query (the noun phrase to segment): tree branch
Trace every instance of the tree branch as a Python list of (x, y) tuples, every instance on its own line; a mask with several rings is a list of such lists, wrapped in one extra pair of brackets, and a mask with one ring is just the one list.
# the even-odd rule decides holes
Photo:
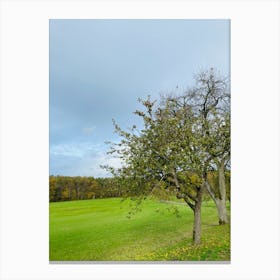
[(195, 210), (195, 205), (192, 203), (191, 202), (188, 197), (184, 197), (185, 202), (186, 202), (193, 211)]
[(207, 180), (206, 181), (205, 179), (204, 184), (212, 199), (215, 201), (216, 199), (214, 191), (210, 184), (209, 184)]
[(186, 196), (196, 202), (197, 200), (197, 198), (196, 198), (189, 193), (185, 193)]

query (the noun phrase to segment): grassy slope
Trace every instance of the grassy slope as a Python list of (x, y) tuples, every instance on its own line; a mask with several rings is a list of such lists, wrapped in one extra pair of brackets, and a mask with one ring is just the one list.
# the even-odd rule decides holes
[(203, 225), (202, 242), (201, 246), (191, 246), (193, 214), (189, 207), (185, 205), (178, 205), (179, 217), (174, 216), (173, 205), (162, 203), (152, 200), (146, 200), (140, 212), (128, 219), (126, 214), (130, 211), (129, 200), (120, 203), (120, 199), (101, 199), (92, 200), (50, 203), (50, 260), (174, 260), (230, 260), (229, 226), (217, 226), (217, 216), (215, 206), (209, 202), (204, 204), (202, 212)]

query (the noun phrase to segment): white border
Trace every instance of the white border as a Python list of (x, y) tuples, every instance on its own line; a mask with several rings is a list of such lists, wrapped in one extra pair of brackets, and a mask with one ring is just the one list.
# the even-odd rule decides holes
[[(279, 52), (279, 1), (143, 1), (139, 2), (109, 1), (1, 1), (1, 182), (1, 253), (0, 272), (1, 279), (185, 279), (279, 279), (279, 176)], [(163, 265), (108, 265), (56, 265), (48, 263), (48, 22), (51, 18), (231, 18), (232, 56), (231, 60), (232, 78), (232, 225), (232, 260), (230, 265), (213, 264)]]

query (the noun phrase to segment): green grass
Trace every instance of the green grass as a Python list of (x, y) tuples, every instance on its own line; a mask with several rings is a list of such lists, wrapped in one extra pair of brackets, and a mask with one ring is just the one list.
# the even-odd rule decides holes
[(174, 209), (174, 205), (165, 203), (150, 199), (145, 200), (139, 212), (129, 217), (128, 213), (131, 209), (129, 199), (121, 203), (121, 199), (103, 199), (65, 202), (50, 203), (50, 261), (85, 261), (124, 260), (128, 261), (137, 260), (149, 260), (153, 261), (160, 260), (230, 260), (230, 230), (229, 225), (221, 226), (217, 225), (218, 220), (216, 208), (212, 202), (203, 203), (202, 214), (202, 241), (199, 246), (195, 246), (191, 243), (193, 219), (193, 214), (190, 208), (185, 205), (177, 205), (178, 214)]

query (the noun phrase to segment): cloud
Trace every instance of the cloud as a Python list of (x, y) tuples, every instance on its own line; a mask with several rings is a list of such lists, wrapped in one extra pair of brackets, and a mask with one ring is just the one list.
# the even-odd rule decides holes
[(93, 133), (93, 132), (96, 128), (96, 126), (93, 126), (89, 127), (84, 127), (82, 128), (82, 132), (87, 135), (89, 135)]
[(111, 155), (107, 155), (107, 146), (99, 144), (94, 144), (85, 142), (83, 143), (73, 144), (69, 144), (53, 145), (50, 150), (50, 174), (53, 175), (80, 176), (107, 177), (111, 175), (105, 170), (100, 167), (100, 165), (108, 165), (117, 168), (121, 166), (121, 160)]
[(50, 150), (50, 155), (57, 156), (71, 157), (75, 157), (79, 158), (83, 157), (86, 151), (82, 145), (80, 144), (74, 144), (76, 145), (70, 144), (62, 144), (60, 145), (53, 145)]

